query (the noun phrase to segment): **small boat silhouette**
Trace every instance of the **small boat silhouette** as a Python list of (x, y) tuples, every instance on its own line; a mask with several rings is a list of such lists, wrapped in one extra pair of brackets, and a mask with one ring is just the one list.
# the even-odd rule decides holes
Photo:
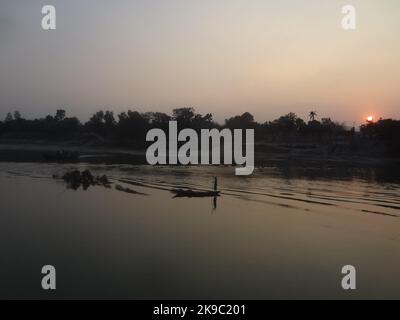
[(222, 194), (221, 193), (218, 189), (218, 181), (217, 177), (214, 177), (214, 186), (213, 184), (214, 190), (212, 191), (202, 190), (182, 189), (174, 189), (170, 191), (175, 194), (174, 198), (184, 197), (193, 198), (197, 198), (214, 197), (214, 198), (218, 197)]
[(185, 189), (176, 189), (170, 191), (175, 194), (174, 198), (182, 197), (195, 198), (212, 197), (216, 197), (220, 196), (221, 191), (197, 191), (189, 189), (183, 190)]

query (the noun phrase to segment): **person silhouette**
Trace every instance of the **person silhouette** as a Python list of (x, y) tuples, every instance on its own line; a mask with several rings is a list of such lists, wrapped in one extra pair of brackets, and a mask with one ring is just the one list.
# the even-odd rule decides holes
[[(213, 210), (212, 210), (213, 212), (216, 211), (217, 207), (217, 195), (214, 195), (213, 200)], [(217, 192), (218, 186), (218, 181), (217, 177), (214, 177), (214, 192)]]

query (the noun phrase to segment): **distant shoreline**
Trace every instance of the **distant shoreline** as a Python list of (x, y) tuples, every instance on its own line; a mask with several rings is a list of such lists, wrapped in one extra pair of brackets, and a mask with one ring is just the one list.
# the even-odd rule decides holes
[[(139, 165), (146, 164), (146, 149), (134, 149), (126, 147), (90, 146), (78, 145), (70, 142), (62, 143), (57, 143), (42, 142), (30, 143), (26, 141), (22, 141), (18, 143), (14, 142), (10, 143), (0, 142), (0, 162), (44, 162), (43, 155), (47, 153), (52, 153), (61, 150), (72, 152), (77, 152), (80, 156), (78, 160), (70, 163), (85, 163), (94, 164), (98, 163), (111, 164), (132, 164)], [(348, 167), (353, 168), (367, 168), (394, 167), (400, 166), (400, 158), (387, 158), (379, 156), (364, 156), (346, 153), (338, 154), (331, 154), (325, 153), (318, 147), (311, 149), (289, 148), (281, 148), (263, 145), (263, 148), (255, 148), (255, 162), (257, 167), (306, 167), (304, 166), (327, 168), (344, 168)]]

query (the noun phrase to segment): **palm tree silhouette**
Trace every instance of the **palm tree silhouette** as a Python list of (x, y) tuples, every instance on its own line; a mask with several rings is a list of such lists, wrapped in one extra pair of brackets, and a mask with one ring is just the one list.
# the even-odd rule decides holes
[(312, 111), (309, 113), (309, 117), (311, 121), (315, 121), (315, 119), (317, 116), (317, 112), (316, 111)]

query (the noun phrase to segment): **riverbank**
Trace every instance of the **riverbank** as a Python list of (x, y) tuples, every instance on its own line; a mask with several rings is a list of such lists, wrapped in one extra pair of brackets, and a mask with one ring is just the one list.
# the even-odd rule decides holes
[(53, 153), (62, 150), (69, 152), (75, 152), (79, 154), (79, 158), (77, 162), (88, 163), (105, 163), (109, 164), (120, 163), (145, 164), (145, 150), (137, 150), (118, 148), (99, 147), (81, 146), (73, 144), (65, 143), (49, 144), (51, 143), (0, 143), (0, 162), (44, 162), (43, 156), (44, 154)]
[[(257, 167), (295, 167), (348, 168), (386, 168), (391, 167), (396, 168), (400, 167), (400, 159), (396, 158), (386, 158), (378, 156), (368, 156), (346, 153), (335, 154), (327, 152), (320, 147), (302, 148), (272, 144), (263, 144), (262, 147), (256, 144), (255, 151), (255, 162)], [(114, 147), (98, 146), (88, 146), (69, 143), (32, 143), (24, 142), (22, 143), (0, 143), (0, 162), (44, 162), (43, 155), (61, 150), (79, 153), (79, 158), (76, 162), (82, 163), (127, 164), (147, 164), (146, 157), (146, 150)]]

